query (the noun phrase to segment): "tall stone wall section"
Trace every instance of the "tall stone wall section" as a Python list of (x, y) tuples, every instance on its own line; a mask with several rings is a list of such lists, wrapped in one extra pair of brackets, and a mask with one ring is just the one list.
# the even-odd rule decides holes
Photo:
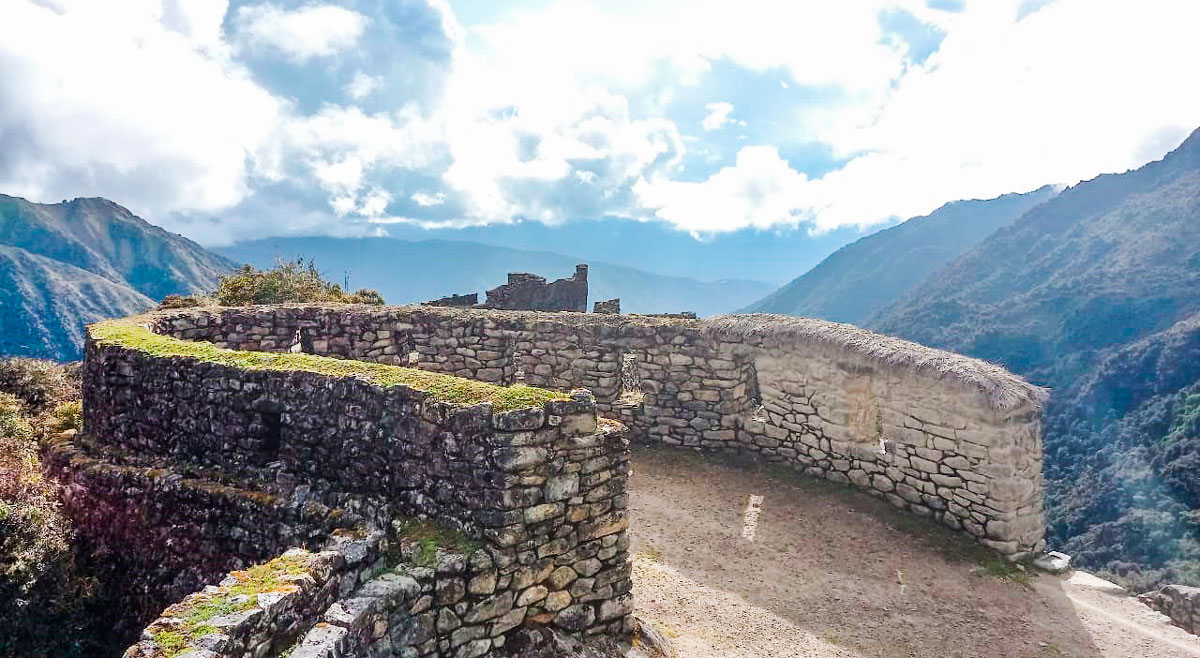
[[(438, 593), (423, 611), (414, 599), (395, 623), (423, 623), (429, 635), (396, 647), (396, 656), (460, 656), (503, 646), (505, 636), (531, 621), (580, 635), (629, 636), (632, 612), (626, 487), (629, 453), (628, 431), (618, 423), (598, 419), (595, 399), (585, 390), (529, 408), (494, 413), (491, 405), (458, 406), (405, 386), (382, 387), (359, 378), (302, 371), (249, 370), (186, 357), (153, 355), (131, 345), (89, 339), (83, 376), (85, 435), (63, 446), (57, 464), (73, 493), (71, 511), (90, 540), (120, 552), (123, 542), (155, 537), (154, 550), (131, 567), (145, 590), (162, 590), (151, 601), (182, 595), (231, 568), (273, 557), (290, 546), (315, 547), (335, 526), (391, 529), (393, 519), (426, 518), (479, 542), (462, 567), (427, 578)], [(131, 320), (158, 331), (180, 323), (150, 316)], [(285, 349), (287, 341), (273, 341), (268, 334), (248, 329), (266, 347)], [(316, 333), (300, 338), (313, 345), (339, 342)], [(171, 655), (152, 640), (142, 655)]]
[[(593, 392), (599, 412), (627, 424), (636, 440), (702, 449), (751, 453), (765, 460), (783, 462), (816, 476), (855, 485), (894, 504), (964, 532), (1013, 557), (1043, 548), (1041, 408), (1046, 393), (994, 365), (839, 324), (778, 316), (728, 316), (706, 320), (679, 318), (495, 311), (418, 307), (364, 308), (297, 306), (254, 309), (196, 309), (154, 315), (159, 331), (238, 349), (287, 350), (305, 336), (313, 353), (406, 365), (502, 384), (522, 381), (529, 385), (562, 390), (580, 387)], [(625, 391), (621, 381), (641, 380), (642, 391)], [(637, 377), (621, 377), (627, 363), (636, 369)]]

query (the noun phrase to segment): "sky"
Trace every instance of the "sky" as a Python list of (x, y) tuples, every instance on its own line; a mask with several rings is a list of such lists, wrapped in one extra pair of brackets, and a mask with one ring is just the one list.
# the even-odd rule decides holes
[(165, 227), (210, 245), (275, 235), (385, 235), (398, 224), (453, 228), (534, 220), (550, 224), (608, 217), (660, 222), (701, 239), (739, 230), (860, 230), (929, 212), (950, 200), (992, 197), (1134, 168), (1169, 151), (1200, 124), (1200, 85), (1195, 84), (1200, 3), (1193, 0), (858, 0), (851, 2), (788, 0), (530, 0), (518, 2), (423, 0), (3, 0), (0, 4), (0, 191), (43, 202), (102, 195)]

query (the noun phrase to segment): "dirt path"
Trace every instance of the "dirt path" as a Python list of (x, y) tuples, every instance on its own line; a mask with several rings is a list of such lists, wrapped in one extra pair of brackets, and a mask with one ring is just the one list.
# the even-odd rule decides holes
[(638, 613), (660, 625), (672, 639), (680, 658), (793, 656), (1004, 657), (1129, 657), (1200, 658), (1200, 639), (1172, 626), (1162, 617), (1099, 579), (1080, 573), (1070, 578), (1044, 575), (1032, 579), (1032, 587), (994, 577), (973, 558), (976, 549), (861, 494), (791, 475), (773, 477), (768, 473), (714, 464), (681, 452), (635, 451), (631, 496), (635, 561), (635, 594)]

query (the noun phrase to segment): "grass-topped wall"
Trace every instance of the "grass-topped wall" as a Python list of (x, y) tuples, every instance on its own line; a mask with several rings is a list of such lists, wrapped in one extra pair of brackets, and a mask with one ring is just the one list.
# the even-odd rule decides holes
[(362, 361), (330, 358), (306, 353), (245, 351), (220, 348), (210, 343), (180, 340), (170, 336), (158, 334), (130, 319), (119, 319), (97, 323), (88, 327), (89, 336), (98, 347), (112, 346), (139, 352), (148, 356), (190, 358), (203, 362), (241, 369), (282, 372), (303, 372), (338, 378), (356, 378), (385, 388), (398, 386), (429, 394), (437, 401), (460, 406), (490, 404), (494, 413), (540, 406), (549, 401), (569, 399), (566, 395), (534, 387), (521, 386), (505, 387), (419, 369)]

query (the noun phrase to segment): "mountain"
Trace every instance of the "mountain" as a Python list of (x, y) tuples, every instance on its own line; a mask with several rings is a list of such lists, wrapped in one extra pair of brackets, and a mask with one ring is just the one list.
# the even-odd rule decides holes
[(989, 200), (958, 201), (946, 204), (927, 216), (912, 218), (900, 224), (865, 237), (836, 251), (813, 269), (748, 307), (746, 311), (814, 317), (861, 325), (869, 316), (890, 305), (927, 276), (983, 240), (997, 229), (1015, 220), (1030, 208), (1053, 197), (1055, 193), (1050, 185), (1025, 194), (1008, 194)]
[(1056, 197), (1036, 207), (918, 285), (895, 306), (868, 320), (870, 327), (967, 354), (996, 359), (1039, 382), (1062, 387), (1084, 371), (1100, 348), (1129, 342), (1167, 328), (1200, 308), (1200, 129), (1172, 153), (1133, 172), (1104, 175), (1065, 190)]
[(89, 271), (116, 283), (122, 283), (157, 301), (166, 295), (213, 289), (218, 277), (237, 265), (207, 250), (180, 235), (168, 232), (134, 215), (127, 209), (103, 198), (79, 198), (57, 204), (37, 204), (15, 197), (0, 195), (0, 244), (17, 247)]
[(1080, 566), (1098, 569), (1141, 590), (1164, 580), (1200, 585), (1200, 364), (1200, 133), (1198, 129), (1171, 153), (1134, 171), (1100, 176), (1070, 188), (1032, 209), (911, 289), (904, 297), (865, 322), (873, 329), (998, 362), (1040, 384), (1054, 388), (1046, 414), (1045, 448), (1049, 536), (1052, 543), (1075, 555)]
[[(520, 250), (547, 251), (576, 256), (583, 262), (604, 262), (657, 274), (701, 280), (736, 279), (763, 281), (779, 286), (794, 277), (796, 272), (809, 269), (834, 250), (879, 228), (844, 227), (821, 233), (812, 233), (806, 225), (765, 229), (747, 228), (734, 231), (696, 236), (660, 221), (642, 221), (617, 217), (604, 217), (595, 219), (575, 219), (558, 225), (548, 225), (535, 220), (519, 220), (511, 223), (457, 228), (425, 228), (410, 224), (390, 224), (385, 227), (388, 237), (414, 241), (433, 240), (465, 241)], [(758, 297), (743, 299), (741, 307)]]
[(101, 319), (132, 314), (147, 309), (167, 294), (183, 294), (214, 289), (219, 276), (234, 269), (235, 264), (176, 234), (151, 225), (108, 199), (82, 198), (55, 204), (41, 204), (0, 194), (0, 354), (44, 357), (65, 360), (80, 358), (84, 324)]
[(77, 359), (84, 337), (83, 326), (88, 323), (141, 311), (154, 305), (153, 301), (129, 287), (109, 280), (85, 270), (14, 247), (0, 246), (0, 324), (0, 354), (37, 356), (63, 360)]
[(269, 267), (278, 259), (312, 258), (330, 280), (340, 283), (348, 271), (350, 289), (365, 285), (378, 290), (390, 304), (426, 301), (456, 293), (482, 292), (506, 282), (508, 271), (527, 271), (552, 279), (572, 276), (576, 263), (589, 262), (589, 301), (621, 298), (621, 311), (639, 313), (692, 311), (704, 316), (728, 312), (769, 291), (773, 286), (763, 282), (733, 279), (703, 282), (688, 278), (658, 275), (632, 268), (541, 251), (519, 250), (470, 242), (438, 240), (411, 241), (388, 238), (276, 238), (235, 244), (218, 250), (224, 256), (260, 267)]

